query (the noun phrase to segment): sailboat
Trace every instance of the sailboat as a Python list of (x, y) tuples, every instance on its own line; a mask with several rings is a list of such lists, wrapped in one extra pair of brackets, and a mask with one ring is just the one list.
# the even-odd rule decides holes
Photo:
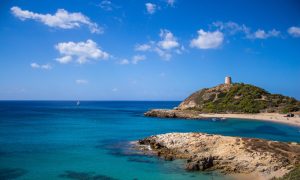
[(80, 104), (80, 101), (77, 101), (77, 106), (81, 105)]

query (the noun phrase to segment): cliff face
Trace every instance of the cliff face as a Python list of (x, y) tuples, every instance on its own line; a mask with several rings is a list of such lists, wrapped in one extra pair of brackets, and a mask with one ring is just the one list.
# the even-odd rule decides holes
[(205, 113), (249, 113), (270, 112), (285, 113), (299, 111), (300, 109), (300, 102), (293, 98), (277, 94), (272, 94), (268, 92), (261, 88), (252, 85), (240, 83), (237, 83), (229, 85), (222, 84), (212, 88), (206, 88), (198, 91), (192, 94), (179, 105), (178, 109), (183, 110), (196, 110)]
[(294, 168), (300, 166), (300, 145), (296, 143), (288, 143), (252, 138), (244, 138), (206, 134), (204, 133), (168, 133), (149, 137), (139, 141), (138, 144), (138, 148), (152, 154), (155, 154), (167, 160), (172, 160), (178, 158), (187, 160), (186, 169), (198, 171), (215, 170), (225, 174), (246, 174), (249, 180), (249, 175), (257, 176), (253, 179), (269, 179), (273, 177), (280, 177), (287, 173)]

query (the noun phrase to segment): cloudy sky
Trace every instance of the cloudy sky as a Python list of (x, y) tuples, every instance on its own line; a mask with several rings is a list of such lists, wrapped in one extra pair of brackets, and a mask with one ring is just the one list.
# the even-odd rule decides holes
[(234, 82), (244, 82), (259, 86), (273, 93), (280, 93), (300, 99), (300, 3), (296, 0), (259, 0), (239, 1), (229, 0), (225, 2), (221, 0), (189, 0), (127, 0), (72, 0), (41, 0), (19, 1), (1, 1), (0, 6), (0, 99), (53, 100), (182, 100), (191, 93), (201, 88), (214, 86), (223, 82), (226, 75), (230, 75)]

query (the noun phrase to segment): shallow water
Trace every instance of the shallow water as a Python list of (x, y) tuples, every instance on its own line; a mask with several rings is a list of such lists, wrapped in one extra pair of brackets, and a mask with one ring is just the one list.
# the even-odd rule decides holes
[(0, 101), (0, 179), (128, 179), (221, 179), (225, 178), (217, 174), (194, 172), (187, 172), (183, 169), (184, 163), (179, 160), (170, 162), (161, 160), (155, 157), (141, 156), (132, 152), (128, 147), (128, 141), (137, 140), (151, 135), (170, 132), (204, 132), (225, 135), (262, 138), (281, 141), (291, 141), (300, 142), (300, 128), (286, 125), (260, 121), (229, 119), (224, 121), (200, 120), (166, 119), (144, 117), (143, 113), (149, 109), (156, 108), (170, 108), (177, 106), (180, 102), (94, 102), (84, 101), (77, 107), (75, 101)]

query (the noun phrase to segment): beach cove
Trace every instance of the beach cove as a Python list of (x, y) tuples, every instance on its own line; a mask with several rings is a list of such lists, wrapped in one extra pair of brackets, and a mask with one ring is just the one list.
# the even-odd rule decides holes
[(116, 179), (200, 179), (223, 179), (227, 177), (216, 174), (196, 172), (188, 172), (183, 169), (185, 163), (179, 160), (171, 161), (165, 161), (155, 157), (151, 157), (138, 154), (130, 148), (129, 142), (155, 135), (173, 132), (198, 132), (231, 136), (258, 138), (288, 142), (300, 142), (300, 132), (298, 127), (270, 122), (232, 119), (227, 119), (223, 121), (214, 121), (210, 118), (198, 120), (155, 118), (144, 117), (143, 113), (152, 108), (168, 109), (176, 106), (181, 102), (173, 102), (117, 101), (113, 102), (107, 101), (81, 101), (80, 106), (76, 106), (76, 101), (0, 101), (0, 108), (0, 177), (9, 178), (15, 177), (21, 179), (51, 179), (82, 178), (87, 177), (91, 178), (98, 177)]
[(226, 113), (201, 113), (196, 111), (188, 110), (181, 110), (161, 109), (154, 109), (145, 113), (146, 116), (154, 117), (169, 118), (176, 118), (193, 119), (197, 119), (199, 120), (209, 118), (221, 118), (221, 120), (228, 118), (242, 120), (240, 119), (253, 120), (271, 122), (287, 124), (288, 125), (292, 125), (300, 127), (300, 117), (298, 116), (292, 117), (288, 117), (287, 118), (285, 114), (273, 113), (262, 113), (248, 114)]

